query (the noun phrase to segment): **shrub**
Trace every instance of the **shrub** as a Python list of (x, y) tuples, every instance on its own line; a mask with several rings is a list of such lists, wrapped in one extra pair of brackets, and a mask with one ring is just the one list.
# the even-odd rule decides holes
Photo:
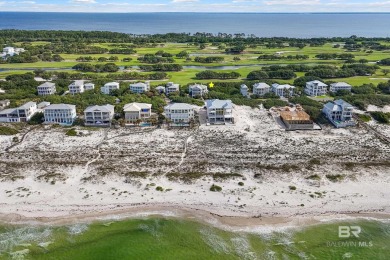
[(313, 175), (309, 175), (311, 176), (306, 177), (306, 179), (315, 180), (320, 180), (321, 178), (319, 175), (315, 174)]
[(165, 190), (160, 186), (157, 186), (156, 189), (157, 191), (161, 191), (161, 192)]
[(289, 189), (292, 190), (296, 190), (296, 186), (289, 186)]
[(77, 131), (73, 128), (71, 129), (69, 129), (66, 133), (67, 136), (77, 136)]
[(371, 118), (369, 115), (363, 114), (358, 114), (358, 117), (364, 122), (368, 122), (372, 119)]
[(239, 182), (238, 185), (240, 186), (244, 186), (244, 183), (243, 182)]
[(326, 175), (326, 178), (333, 182), (342, 181), (340, 180), (344, 179), (344, 175), (338, 174), (334, 174), (336, 175)]
[(0, 135), (14, 135), (18, 134), (18, 131), (15, 129), (9, 127), (1, 126), (0, 127)]
[(222, 191), (222, 188), (219, 186), (214, 184), (210, 187), (210, 191), (214, 192), (218, 192)]

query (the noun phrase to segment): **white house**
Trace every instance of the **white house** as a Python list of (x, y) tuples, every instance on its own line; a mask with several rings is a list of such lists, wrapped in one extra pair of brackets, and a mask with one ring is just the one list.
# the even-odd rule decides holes
[(330, 91), (335, 93), (336, 92), (340, 90), (345, 90), (351, 92), (352, 86), (350, 84), (343, 82), (336, 82), (338, 83), (334, 83), (330, 84)]
[(180, 90), (180, 86), (179, 84), (175, 84), (172, 82), (168, 82), (166, 86), (165, 91), (166, 95), (168, 95), (172, 93), (179, 92)]
[(45, 122), (43, 123), (50, 124), (57, 124), (64, 125), (68, 126), (73, 124), (73, 123), (76, 118), (76, 107), (75, 105), (65, 104), (53, 104), (48, 106), (43, 109)]
[(135, 124), (138, 120), (143, 121), (144, 121), (151, 117), (151, 110), (152, 106), (151, 104), (143, 103), (139, 103), (133, 102), (135, 103), (130, 103), (125, 105), (123, 110), (125, 114), (125, 124), (127, 125), (131, 125)]
[(265, 94), (270, 92), (271, 87), (268, 84), (264, 83), (257, 83), (253, 85), (253, 94), (256, 95), (261, 96), (265, 95)]
[(56, 88), (55, 83), (47, 82), (45, 82), (37, 87), (38, 96), (39, 95), (43, 96), (48, 95), (52, 95), (56, 93)]
[(1, 57), (6, 58), (8, 56), (10, 56), (19, 55), (20, 53), (26, 51), (22, 48), (6, 47), (2, 49), (4, 50), (3, 51), (1, 55), (0, 56), (3, 56)]
[(327, 85), (321, 81), (315, 80), (314, 81), (306, 82), (306, 86), (304, 90), (305, 93), (310, 96), (318, 96), (325, 95), (327, 92)]
[(107, 95), (111, 93), (112, 90), (119, 90), (120, 86), (118, 82), (108, 82), (110, 83), (106, 83), (102, 88), (101, 86), (101, 91), (103, 94), (107, 94)]
[(161, 93), (165, 93), (165, 89), (167, 89), (163, 86), (159, 86), (155, 88), (157, 92), (161, 94)]
[(150, 90), (150, 83), (151, 82), (147, 81), (144, 83), (140, 82), (138, 83), (130, 84), (129, 89), (130, 87), (130, 91), (132, 91), (134, 93), (142, 93), (146, 92)]
[(281, 97), (288, 96), (292, 96), (294, 94), (295, 86), (294, 86), (287, 84), (280, 85), (276, 83), (272, 84), (272, 92), (273, 92), (277, 95)]
[(195, 112), (194, 107), (191, 105), (184, 103), (173, 103), (164, 107), (164, 111), (166, 118), (170, 120), (171, 121), (170, 125), (173, 126), (189, 126), (190, 123), (193, 118), (194, 120)]
[(208, 93), (208, 89), (206, 85), (196, 84), (189, 86), (189, 95), (192, 97), (202, 97), (203, 95)]
[(244, 97), (248, 97), (248, 87), (244, 84), (243, 83), (240, 87), (240, 92)]
[(0, 111), (0, 122), (26, 122), (30, 121), (31, 117), (37, 112), (37, 106), (36, 102), (28, 102), (23, 105), (19, 107), (15, 108), (3, 109), (5, 110)]
[(85, 89), (84, 88), (84, 81), (82, 80), (77, 80), (73, 82), (68, 86), (69, 90), (69, 93), (73, 95), (75, 94), (82, 93), (83, 93)]
[(224, 100), (215, 99), (211, 100), (206, 100), (205, 104), (207, 109), (207, 118), (208, 122), (213, 123), (225, 123), (227, 122), (234, 123), (233, 110), (233, 105), (231, 100)]
[(111, 126), (111, 123), (114, 116), (114, 106), (109, 104), (105, 105), (99, 106), (98, 105), (92, 106), (87, 107), (84, 111), (84, 120), (85, 126)]
[(6, 99), (4, 100), (0, 100), (0, 109), (3, 109), (9, 106), (10, 104), (10, 100)]
[(329, 102), (325, 104), (323, 110), (322, 110), (325, 115), (329, 120), (336, 128), (340, 128), (350, 126), (354, 126), (355, 124), (355, 120), (354, 122), (352, 112), (354, 107), (350, 104), (341, 99), (340, 99), (333, 102)]
[(85, 91), (92, 90), (95, 88), (95, 84), (91, 83), (85, 83), (84, 85), (84, 89)]

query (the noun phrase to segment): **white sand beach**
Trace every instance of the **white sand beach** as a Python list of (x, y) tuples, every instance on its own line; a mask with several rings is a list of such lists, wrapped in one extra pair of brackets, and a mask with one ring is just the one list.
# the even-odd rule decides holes
[[(166, 210), (188, 210), (187, 215), (197, 211), (208, 212), (220, 217), (243, 217), (263, 219), (285, 223), (294, 218), (337, 217), (354, 214), (386, 215), (390, 213), (390, 169), (388, 164), (390, 145), (380, 140), (372, 133), (361, 127), (338, 129), (327, 127), (320, 131), (303, 131), (285, 132), (265, 110), (235, 106), (236, 121), (234, 125), (209, 126), (203, 125), (196, 129), (182, 129), (178, 130), (137, 128), (107, 129), (76, 128), (83, 136), (65, 136), (66, 128), (37, 128), (30, 131), (19, 144), (12, 147), (12, 136), (0, 136), (0, 220), (9, 222), (28, 221), (57, 221), (76, 218), (97, 219), (103, 216), (140, 212), (162, 212)], [(390, 128), (382, 125), (376, 129), (386, 135)], [(222, 188), (221, 192), (211, 192), (210, 187), (214, 184)], [(22, 140), (23, 132), (17, 135)]]

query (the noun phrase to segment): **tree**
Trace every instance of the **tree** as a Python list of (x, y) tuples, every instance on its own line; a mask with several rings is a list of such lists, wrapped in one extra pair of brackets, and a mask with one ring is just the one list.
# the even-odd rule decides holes
[(390, 74), (390, 69), (382, 69), (382, 72), (386, 77), (389, 72)]

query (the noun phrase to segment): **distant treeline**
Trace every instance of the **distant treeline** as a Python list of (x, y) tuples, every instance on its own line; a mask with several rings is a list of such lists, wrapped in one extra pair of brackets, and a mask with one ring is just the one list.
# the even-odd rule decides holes
[(389, 49), (390, 47), (379, 43), (379, 41), (385, 41), (389, 42), (390, 38), (374, 37), (370, 38), (358, 37), (354, 35), (350, 37), (314, 38), (298, 38), (276, 37), (269, 38), (257, 37), (253, 34), (249, 35), (242, 33), (231, 34), (223, 33), (216, 34), (200, 32), (194, 34), (186, 33), (178, 33), (156, 34), (152, 35), (148, 34), (139, 35), (104, 31), (65, 31), (43, 30), (13, 30), (8, 29), (4, 30), (0, 30), (0, 44), (4, 44), (12, 42), (26, 42), (37, 41), (60, 42), (68, 42), (99, 43), (103, 42), (112, 43), (123, 43), (144, 44), (170, 42), (191, 43), (206, 43), (221, 42), (236, 45), (228, 51), (237, 52), (241, 52), (239, 47), (236, 51), (237, 46), (243, 46), (243, 44), (263, 44), (270, 48), (279, 47), (285, 47), (286, 43), (292, 46), (302, 48), (307, 45), (314, 46), (320, 46), (328, 42), (345, 42), (344, 48), (352, 49), (361, 48), (366, 48), (378, 50), (382, 50)]

